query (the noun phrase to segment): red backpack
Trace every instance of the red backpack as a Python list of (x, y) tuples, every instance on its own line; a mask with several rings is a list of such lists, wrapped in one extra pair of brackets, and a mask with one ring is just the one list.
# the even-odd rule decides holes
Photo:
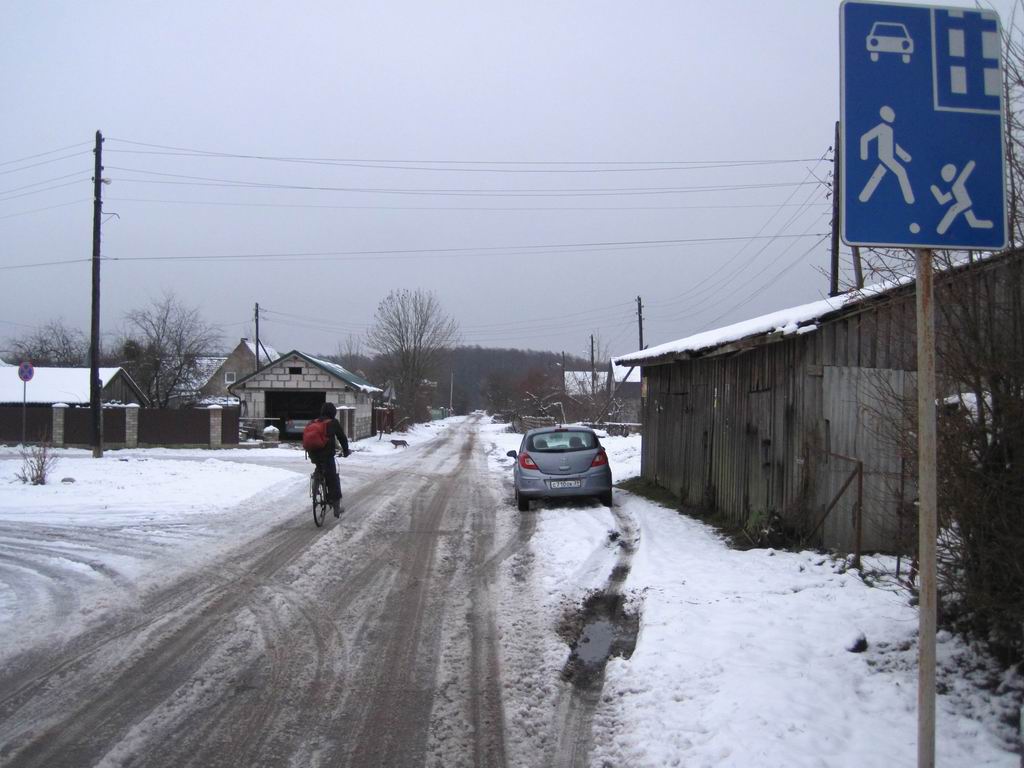
[(309, 423), (303, 430), (302, 441), (303, 448), (308, 452), (323, 450), (328, 444), (327, 420), (321, 420), (317, 419)]

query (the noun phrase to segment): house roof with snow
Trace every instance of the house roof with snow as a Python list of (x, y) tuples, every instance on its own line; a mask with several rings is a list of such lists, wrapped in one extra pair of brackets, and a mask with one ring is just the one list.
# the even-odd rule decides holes
[(641, 371), (639, 366), (628, 366), (630, 367), (617, 366), (613, 364), (611, 367), (611, 374), (616, 385), (637, 383), (638, 385), (641, 381)]
[(315, 358), (299, 353), (292, 354), (298, 354), (327, 371), (345, 380), (355, 388), (369, 394), (375, 393), (384, 391), (382, 389), (373, 385), (361, 376), (350, 371), (339, 364)]
[[(281, 355), (271, 346), (261, 341), (259, 345), (259, 358), (262, 362), (263, 358), (268, 358), (267, 362), (272, 362), (281, 358)], [(257, 346), (255, 342), (244, 338), (244, 342), (252, 354), (256, 357)]]
[(14, 367), (14, 364), (5, 362), (3, 359), (0, 359), (0, 368), (7, 367)]
[(255, 377), (259, 376), (266, 368), (280, 360), (291, 357), (298, 357), (319, 368), (330, 375), (340, 379), (355, 390), (369, 394), (380, 393), (381, 389), (373, 385), (361, 376), (350, 371), (339, 364), (316, 358), (296, 350), (292, 351), (263, 366), (257, 371), (241, 379), (228, 387), (229, 391), (233, 392), (238, 388)]
[[(25, 403), (40, 404), (66, 403), (70, 405), (90, 403), (90, 368), (73, 368), (39, 367), (34, 369), (33, 379), (24, 387)], [(23, 384), (18, 375), (18, 367), (11, 366), (0, 368), (0, 403), (21, 403), (23, 396)], [(99, 378), (105, 389), (117, 379), (136, 395), (140, 402), (146, 402), (145, 395), (123, 368), (99, 368)]]
[(196, 358), (196, 364), (191, 376), (186, 380), (181, 381), (175, 388), (175, 394), (184, 397), (193, 396), (203, 388), (226, 361), (228, 357), (216, 356), (201, 356)]

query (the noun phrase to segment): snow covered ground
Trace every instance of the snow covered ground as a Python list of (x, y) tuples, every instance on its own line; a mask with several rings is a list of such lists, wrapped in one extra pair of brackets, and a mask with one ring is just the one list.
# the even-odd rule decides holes
[[(629, 659), (613, 658), (608, 664), (603, 694), (594, 716), (593, 766), (902, 766), (916, 764), (916, 611), (902, 590), (869, 585), (843, 562), (814, 552), (736, 551), (709, 526), (624, 491), (616, 491), (616, 513), (634, 527), (635, 553), (622, 588), (642, 617), (636, 648)], [(998, 694), (981, 686), (1001, 679), (994, 663), (945, 632), (939, 636), (938, 764), (944, 766), (1018, 766), (1015, 724), (1020, 700), (1021, 681), (1009, 676)], [(548, 624), (556, 624), (568, 601), (581, 602), (588, 592), (605, 587), (619, 547), (609, 536), (617, 522), (607, 508), (551, 505), (530, 512), (538, 517), (532, 540), (533, 586)], [(639, 473), (640, 437), (604, 437), (616, 483)], [(512, 472), (507, 450), (519, 447), (520, 435), (506, 433), (504, 424), (484, 426), (492, 471), (505, 478)], [(539, 655), (556, 670), (568, 659), (569, 647), (552, 638)], [(892, 569), (890, 558), (865, 560), (865, 568)], [(862, 634), (868, 649), (857, 654), (848, 650)], [(530, 718), (529, 708), (511, 706), (512, 717)]]
[(83, 628), (105, 609), (122, 605), (148, 589), (188, 572), (280, 521), (277, 507), (260, 501), (269, 494), (303, 494), (305, 476), (277, 468), (234, 463), (210, 457), (211, 452), (191, 452), (175, 461), (126, 452), (110, 452), (96, 461), (83, 451), (62, 451), (46, 485), (24, 485), (14, 477), (23, 465), (17, 451), (5, 448), (0, 454), (0, 646), (0, 659), (45, 640), (60, 641)]
[[(736, 551), (708, 526), (626, 492), (617, 490), (615, 511), (596, 505), (540, 505), (530, 512), (529, 547), (501, 564), (498, 618), (504, 641), (536, 668), (505, 683), (508, 744), (536, 754), (550, 753), (551, 701), (570, 687), (558, 679), (570, 649), (555, 631), (567, 608), (606, 586), (623, 548), (609, 533), (627, 526), (634, 552), (620, 587), (641, 619), (636, 647), (629, 659), (613, 658), (608, 664), (603, 692), (593, 716), (592, 766), (899, 766), (915, 764), (916, 711), (915, 610), (904, 591), (869, 584), (842, 562), (814, 552)], [(215, 451), (142, 450), (110, 452), (100, 461), (83, 451), (64, 451), (47, 487), (24, 486), (13, 478), (22, 464), (15, 449), (0, 448), (0, 660), (18, 651), (74, 633), (108, 610), (129, 604), (146, 590), (192, 571), (235, 546), (297, 515), (295, 500), (304, 498), (308, 467), (300, 449), (279, 447)], [(991, 662), (957, 638), (940, 636), (939, 766), (1019, 766), (1014, 728), (1022, 683), (1000, 678)], [(504, 425), (483, 425), (481, 437), (493, 484), (506, 498), (499, 527), (523, 525), (507, 492), (511, 463), (505, 451), (519, 448), (520, 435), (506, 433)], [(342, 466), (343, 480), (385, 469), (410, 449), (394, 448), (387, 437), (354, 443), (355, 453)], [(639, 473), (640, 437), (604, 437), (616, 482)], [(401, 435), (413, 447), (442, 433), (451, 423), (437, 422)], [(868, 647), (859, 654), (848, 650), (862, 634)], [(537, 610), (523, 610), (522, 589), (528, 592)], [(885, 571), (892, 563), (879, 557), (869, 566)]]

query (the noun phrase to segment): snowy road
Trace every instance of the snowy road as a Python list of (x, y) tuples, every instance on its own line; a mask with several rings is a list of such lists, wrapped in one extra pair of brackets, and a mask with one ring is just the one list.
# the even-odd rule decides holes
[(0, 759), (7, 766), (147, 765), (152, 766), (275, 765), (506, 765), (493, 591), (495, 563), (525, 545), (508, 514), (504, 530), (495, 530), (496, 500), (490, 483), (480, 481), (487, 470), (472, 427), (466, 424), (407, 452), (399, 461), (346, 486), (346, 515), (316, 531), (294, 483), (286, 494), (260, 503), (288, 508), (288, 522), (185, 579), (146, 598), (137, 609), (84, 633), (58, 654), (36, 653), (17, 658), (0, 681)]
[[(915, 610), (906, 591), (884, 576), (893, 558), (867, 558), (876, 570), (864, 576), (824, 553), (732, 549), (710, 526), (621, 490), (612, 509), (584, 502), (545, 504), (520, 514), (511, 499), (509, 450), (521, 437), (478, 416), (419, 427), (408, 435), (410, 448), (395, 450), (385, 441), (365, 440), (341, 467), (347, 512), (315, 529), (306, 500), (308, 465), (296, 450), (114, 452), (99, 462), (64, 451), (55, 476), (76, 481), (31, 488), (14, 481), (18, 453), (0, 447), (0, 765), (9, 766), (378, 766), (610, 768), (614, 766), (859, 767), (913, 764), (916, 711)], [(1016, 724), (1024, 683), (960, 639), (941, 632), (938, 748), (941, 766), (1018, 766)], [(616, 480), (639, 474), (639, 438), (603, 437)]]

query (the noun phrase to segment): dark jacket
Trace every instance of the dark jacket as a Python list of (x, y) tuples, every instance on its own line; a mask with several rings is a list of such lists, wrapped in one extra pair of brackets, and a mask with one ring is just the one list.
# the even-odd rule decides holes
[(327, 436), (328, 440), (327, 444), (323, 449), (316, 451), (310, 453), (310, 458), (314, 461), (323, 458), (333, 457), (337, 450), (339, 445), (344, 455), (348, 455), (349, 451), (348, 441), (343, 429), (338, 421), (334, 418), (327, 419), (322, 417), (317, 419), (317, 421), (327, 421)]

